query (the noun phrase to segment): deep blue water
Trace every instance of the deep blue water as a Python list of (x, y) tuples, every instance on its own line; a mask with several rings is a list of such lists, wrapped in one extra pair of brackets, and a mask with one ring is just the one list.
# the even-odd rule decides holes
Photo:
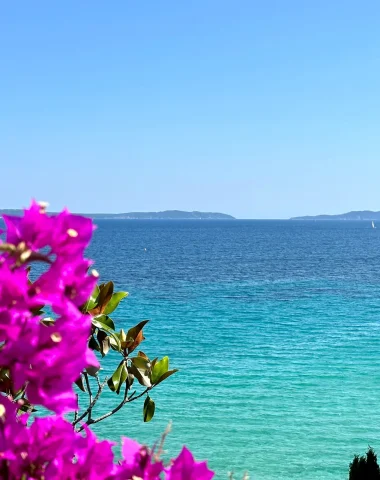
[[(380, 451), (380, 230), (372, 230), (370, 223), (350, 222), (233, 221), (100, 221), (88, 255), (94, 259), (103, 281), (113, 279), (118, 287), (131, 293), (114, 318), (118, 326), (126, 329), (143, 319), (152, 319), (144, 331), (147, 338), (144, 349), (151, 357), (169, 354), (172, 366), (181, 370), (151, 393), (157, 405), (155, 419), (144, 425), (141, 418), (142, 403), (135, 402), (96, 427), (99, 434), (116, 440), (124, 434), (152, 445), (171, 419), (174, 426), (165, 446), (173, 456), (185, 442), (201, 460), (206, 457), (219, 478), (226, 478), (227, 472), (233, 470), (240, 476), (246, 468), (252, 479), (262, 480), (277, 479), (347, 479), (348, 465), (355, 453), (364, 453), (369, 443)], [(117, 400), (110, 391), (104, 397), (108, 408)], [(111, 356), (106, 367), (111, 368), (113, 360)]]

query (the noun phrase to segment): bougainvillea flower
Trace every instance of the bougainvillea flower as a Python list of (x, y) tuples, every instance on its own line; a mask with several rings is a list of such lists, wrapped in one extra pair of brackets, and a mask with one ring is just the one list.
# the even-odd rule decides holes
[(52, 217), (49, 217), (45, 212), (45, 208), (38, 203), (33, 201), (30, 208), (24, 210), (24, 215), (20, 217), (8, 215), (2, 215), (6, 226), (6, 242), (16, 245), (24, 241), (29, 248), (35, 251), (39, 250), (49, 245), (54, 235), (54, 230)]
[(64, 312), (69, 302), (78, 307), (82, 305), (87, 301), (94, 289), (97, 279), (97, 275), (88, 274), (88, 270), (91, 264), (90, 261), (80, 258), (75, 258), (70, 261), (59, 259), (34, 283), (31, 289), (34, 302), (51, 305), (53, 309), (56, 313)]
[[(75, 432), (72, 424), (65, 420), (61, 414), (78, 407), (73, 385), (83, 370), (89, 367), (100, 368), (94, 352), (87, 347), (92, 325), (92, 316), (83, 314), (80, 309), (95, 288), (96, 276), (87, 272), (91, 263), (82, 257), (91, 238), (93, 227), (92, 220), (64, 212), (55, 216), (48, 216), (40, 204), (33, 202), (22, 217), (4, 216), (7, 229), (5, 249), (0, 255), (0, 367), (2, 378), (0, 389), (0, 477), (9, 480), (161, 480), (165, 474), (165, 480), (210, 480), (213, 476), (205, 462), (196, 462), (190, 451), (185, 448), (166, 470), (161, 461), (155, 461), (151, 451), (133, 440), (123, 439), (122, 451), (123, 459), (115, 464), (111, 441), (100, 441), (85, 425), (83, 434)], [(20, 408), (25, 405), (25, 400), (9, 401), (18, 389), (18, 396), (25, 394), (28, 404), (41, 405), (59, 415), (36, 419), (28, 426), (28, 414), (19, 415)], [(48, 269), (32, 283), (28, 279), (28, 263), (33, 259), (32, 252), (37, 252), (33, 258), (47, 261)], [(43, 321), (40, 310), (43, 304), (50, 309), (54, 317), (49, 322)]]
[(73, 388), (73, 384), (83, 370), (90, 365), (98, 368), (99, 364), (94, 354), (87, 346), (90, 329), (91, 317), (84, 315), (80, 315), (80, 322), (74, 324), (70, 319), (60, 317), (53, 326), (48, 327), (40, 323), (38, 324), (28, 323), (17, 340), (11, 342), (7, 342), (0, 354), (0, 364), (8, 366), (11, 372), (16, 390), (20, 388), (27, 382), (27, 392), (29, 401), (33, 404), (40, 404), (57, 413), (61, 413), (77, 408), (77, 400)]
[(128, 438), (123, 438), (122, 443), (122, 453), (123, 459), (118, 472), (115, 476), (115, 480), (122, 480), (126, 479), (139, 478), (143, 480), (159, 480), (161, 474), (164, 470), (164, 466), (162, 462), (153, 462), (152, 457), (147, 447), (141, 445), (137, 442)]
[[(0, 401), (0, 469), (1, 478), (7, 478), (11, 480), (21, 479), (56, 480), (60, 479), (71, 480), (83, 479), (96, 480), (111, 479), (114, 472), (117, 468), (113, 461), (112, 443), (107, 441), (99, 442), (93, 433), (86, 429), (86, 437), (74, 432), (72, 425), (61, 417), (48, 417), (35, 419), (29, 429), (24, 422), (16, 419), (16, 406), (3, 397)], [(1, 463), (1, 458), (7, 460)]]
[(23, 269), (18, 269), (12, 270), (7, 262), (0, 265), (0, 309), (28, 309), (28, 304), (29, 300), (28, 295), (29, 286), (28, 283), (27, 272)]
[(74, 445), (75, 459), (70, 465), (66, 464), (59, 478), (73, 480), (80, 479), (103, 480), (112, 478), (118, 467), (113, 463), (114, 457), (112, 450), (114, 443), (107, 441), (99, 441), (93, 432), (89, 428), (85, 427), (85, 436), (75, 434), (75, 441)]
[(50, 244), (52, 252), (58, 256), (73, 256), (84, 253), (85, 248), (89, 245), (95, 226), (90, 218), (70, 214), (66, 209), (54, 218), (54, 236)]
[[(16, 341), (19, 337), (21, 333), (24, 322), (29, 320), (31, 316), (29, 312), (19, 313), (21, 312), (14, 312), (11, 310), (0, 311), (0, 342), (11, 341)], [(0, 355), (1, 358), (1, 352)]]
[[(2, 475), (6, 460), (13, 460), (17, 457), (13, 447), (13, 439), (17, 437), (22, 437), (27, 434), (25, 424), (18, 422), (16, 417), (17, 405), (9, 400), (4, 396), (0, 396), (0, 473)], [(0, 478), (7, 478), (1, 475), (0, 475)]]
[(191, 452), (185, 447), (184, 447), (179, 455), (174, 461), (171, 467), (166, 471), (167, 473), (166, 480), (209, 480), (213, 478), (214, 472), (208, 469), (207, 462), (196, 462)]
[(33, 479), (59, 479), (64, 466), (72, 464), (73, 454), (73, 446), (75, 439), (75, 434), (70, 424), (61, 417), (46, 417), (35, 419), (29, 428), (24, 428), (23, 434), (15, 436), (12, 440), (15, 457), (12, 462), (9, 462), (9, 470), (14, 478), (20, 479), (24, 478)]

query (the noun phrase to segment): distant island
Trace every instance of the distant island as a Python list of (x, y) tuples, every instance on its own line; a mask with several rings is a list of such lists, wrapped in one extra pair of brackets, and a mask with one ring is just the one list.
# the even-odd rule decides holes
[(115, 214), (88, 214), (87, 216), (94, 218), (102, 218), (125, 219), (134, 219), (157, 220), (235, 220), (233, 216), (222, 213), (204, 212), (194, 211), (190, 212), (177, 210), (167, 210), (169, 211), (153, 212), (134, 212)]
[(309, 216), (293, 217), (289, 220), (311, 220), (315, 221), (320, 220), (331, 220), (354, 221), (380, 221), (380, 212), (368, 211), (352, 211), (347, 213), (334, 215), (325, 215)]
[[(190, 212), (175, 210), (167, 210), (169, 211), (153, 212), (134, 212), (114, 214), (102, 213), (87, 213), (77, 214), (96, 219), (129, 219), (133, 220), (137, 219), (150, 220), (236, 220), (233, 216), (222, 213), (203, 212), (195, 211)], [(11, 215), (16, 215), (18, 216), (22, 214), (22, 210), (14, 209), (0, 209), (0, 215), (6, 214)]]

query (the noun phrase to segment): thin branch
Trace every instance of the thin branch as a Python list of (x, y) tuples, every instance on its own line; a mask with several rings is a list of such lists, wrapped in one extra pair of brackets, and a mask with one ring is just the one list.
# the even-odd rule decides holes
[(85, 379), (86, 385), (90, 399), (90, 404), (92, 401), (92, 393), (90, 384), (89, 380), (89, 376), (87, 372), (83, 372), (83, 375)]
[[(87, 389), (89, 397), (89, 405), (91, 405), (93, 401), (93, 397), (90, 383), (87, 372), (84, 372), (83, 375), (85, 379)], [(88, 412), (88, 421), (92, 420), (91, 419), (92, 412), (92, 408), (90, 408)]]
[[(123, 399), (114, 409), (107, 413), (101, 416), (94, 420), (86, 421), (85, 425), (92, 425), (97, 423), (109, 417), (117, 412), (127, 403), (131, 402), (140, 398), (148, 392), (151, 388), (152, 387), (147, 387), (142, 393), (134, 397), (135, 391), (129, 398), (128, 395), (129, 386), (126, 382), (126, 386)], [(78, 428), (78, 432), (82, 431), (84, 428), (84, 424)]]
[(150, 390), (153, 388), (151, 387), (147, 387), (143, 392), (136, 396), (134, 396), (136, 392), (132, 392), (134, 393), (129, 397), (128, 398), (127, 402), (129, 403), (140, 398), (144, 395)]
[(92, 409), (98, 400), (106, 383), (108, 379), (108, 377), (106, 377), (104, 381), (101, 384), (99, 381), (99, 384), (98, 391), (93, 400), (88, 407), (72, 424), (74, 426), (82, 420), (88, 415), (89, 411), (92, 410)]
[(136, 394), (137, 393), (136, 390), (128, 397), (128, 401), (133, 401), (133, 398)]

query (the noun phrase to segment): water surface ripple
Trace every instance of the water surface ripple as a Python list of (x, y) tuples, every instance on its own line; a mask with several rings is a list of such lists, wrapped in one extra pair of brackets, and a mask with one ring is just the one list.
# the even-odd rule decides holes
[[(94, 242), (89, 252), (104, 280), (114, 279), (118, 287), (130, 291), (130, 296), (118, 312), (117, 323), (125, 329), (143, 319), (152, 319), (146, 330), (146, 352), (151, 355), (170, 355), (172, 366), (180, 368), (179, 373), (151, 393), (157, 404), (155, 419), (147, 425), (141, 422), (141, 404), (135, 402), (96, 427), (100, 435), (115, 438), (126, 435), (151, 444), (172, 420), (174, 426), (165, 447), (174, 456), (185, 442), (200, 459), (207, 458), (221, 480), (230, 469), (241, 475), (246, 468), (253, 479), (334, 480), (347, 478), (348, 465), (354, 454), (364, 452), (369, 443), (380, 452), (380, 230), (373, 230), (370, 224), (357, 222), (227, 221), (99, 221)], [(107, 407), (117, 400), (110, 391), (106, 396)], [(114, 364), (112, 356), (108, 361), (106, 371)]]

